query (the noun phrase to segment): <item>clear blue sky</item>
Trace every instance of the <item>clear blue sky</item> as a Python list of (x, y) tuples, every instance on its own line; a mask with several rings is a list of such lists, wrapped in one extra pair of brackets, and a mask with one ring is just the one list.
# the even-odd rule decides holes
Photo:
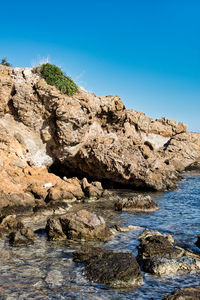
[(127, 108), (132, 108), (141, 111), (154, 118), (163, 116), (187, 123), (190, 130), (199, 131), (200, 127), (199, 115), (200, 109), (200, 0), (107, 0), (45, 1), (13, 1), (1, 2), (0, 33), (0, 58), (5, 57), (15, 66), (25, 66), (29, 67), (37, 64), (48, 57), (51, 63), (57, 64), (81, 86), (98, 95), (114, 94), (120, 95)]

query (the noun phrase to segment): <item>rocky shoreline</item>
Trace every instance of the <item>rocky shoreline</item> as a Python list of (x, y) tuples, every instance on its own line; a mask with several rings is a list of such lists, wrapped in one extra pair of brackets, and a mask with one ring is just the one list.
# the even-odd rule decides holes
[[(127, 110), (118, 96), (99, 97), (81, 89), (72, 97), (62, 94), (54, 87), (48, 85), (34, 70), (26, 68), (12, 68), (0, 66), (0, 173), (1, 177), (0, 190), (0, 235), (14, 247), (31, 245), (38, 237), (35, 232), (37, 228), (46, 229), (47, 240), (75, 242), (83, 246), (74, 253), (74, 261), (85, 264), (85, 276), (92, 281), (123, 288), (137, 287), (143, 284), (142, 271), (160, 276), (168, 274), (200, 273), (200, 255), (191, 251), (174, 245), (173, 237), (163, 235), (159, 232), (146, 229), (139, 238), (138, 256), (134, 257), (132, 253), (117, 252), (96, 247), (94, 243), (105, 242), (113, 237), (117, 233), (135, 229), (134, 225), (124, 228), (117, 225), (106, 224), (104, 218), (92, 212), (82, 209), (77, 210), (75, 205), (90, 201), (98, 201), (104, 199), (119, 213), (126, 211), (136, 213), (142, 212), (149, 213), (159, 209), (157, 203), (148, 195), (148, 191), (164, 191), (176, 188), (176, 181), (181, 179), (181, 172), (200, 169), (200, 134), (188, 132), (185, 124), (163, 118), (154, 120), (139, 112)], [(177, 295), (181, 294), (180, 299), (199, 299), (199, 287), (162, 298), (164, 299), (179, 299)], [(135, 193), (130, 197), (118, 197), (111, 191), (112, 187), (123, 188), (131, 188)], [(190, 291), (193, 298), (187, 298)], [(199, 235), (196, 244), (199, 248)]]

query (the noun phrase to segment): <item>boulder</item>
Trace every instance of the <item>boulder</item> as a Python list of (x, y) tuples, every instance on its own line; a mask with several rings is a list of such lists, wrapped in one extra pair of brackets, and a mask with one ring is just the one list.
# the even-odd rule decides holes
[(59, 218), (53, 217), (48, 219), (46, 227), (46, 230), (49, 240), (58, 240), (62, 239), (77, 240), (83, 240), (81, 241), (90, 240), (96, 240), (105, 241), (109, 239), (112, 235), (111, 231), (105, 223), (104, 219), (101, 217), (89, 212), (85, 210), (81, 210), (75, 213), (73, 212), (60, 216)]
[(162, 298), (162, 300), (199, 300), (200, 298), (200, 286), (191, 286), (193, 287), (188, 287), (174, 291), (174, 292), (168, 295), (164, 295)]
[(115, 210), (118, 211), (140, 211), (149, 212), (157, 210), (159, 208), (155, 201), (149, 196), (139, 195), (134, 195), (136, 196), (125, 198), (121, 198), (115, 202)]
[(89, 182), (84, 181), (83, 184), (83, 186), (84, 190), (83, 188), (86, 197), (88, 197), (90, 199), (98, 199), (102, 196), (103, 192), (103, 189), (101, 183), (97, 181), (95, 182), (91, 182), (91, 184), (87, 183)]
[(140, 286), (143, 283), (142, 276), (139, 266), (135, 258), (132, 253), (124, 253), (120, 252), (116, 253), (112, 251), (93, 247), (89, 248), (88, 247), (84, 247), (74, 253), (74, 261), (81, 262), (85, 264), (85, 274), (90, 281), (96, 282), (115, 287), (121, 287), (125, 288), (136, 287)]
[(146, 272), (158, 275), (175, 274), (179, 274), (195, 272), (200, 272), (200, 258), (196, 255), (179, 247), (174, 246), (171, 236), (163, 235), (156, 231), (145, 230), (139, 238), (140, 244), (138, 247), (138, 254), (137, 259), (138, 263), (142, 266), (142, 269)]
[(9, 236), (9, 241), (10, 245), (17, 247), (20, 246), (25, 246), (33, 244), (36, 237), (32, 229), (30, 228), (26, 228), (24, 227), (19, 230), (14, 232), (11, 232)]

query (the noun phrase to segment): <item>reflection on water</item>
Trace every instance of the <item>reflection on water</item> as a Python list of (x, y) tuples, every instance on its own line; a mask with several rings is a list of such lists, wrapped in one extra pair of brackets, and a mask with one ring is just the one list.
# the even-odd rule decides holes
[[(147, 274), (144, 274), (144, 285), (138, 289), (134, 290), (116, 290), (112, 288), (89, 282), (83, 275), (83, 265), (74, 263), (72, 259), (72, 254), (77, 244), (62, 243), (58, 244), (46, 241), (45, 235), (40, 233), (37, 240), (34, 245), (20, 248), (12, 248), (4, 241), (0, 241), (0, 252), (1, 256), (0, 265), (0, 299), (90, 299), (161, 299), (163, 295), (170, 292), (179, 287), (198, 284), (200, 283), (200, 278), (198, 274), (188, 275), (162, 277), (162, 278)], [(157, 193), (152, 195), (161, 209), (150, 214), (142, 213), (132, 214), (134, 213), (119, 213), (114, 211), (112, 201), (105, 203), (99, 201), (84, 204), (84, 207), (103, 216), (110, 225), (117, 223), (124, 226), (131, 225), (136, 225), (146, 228), (156, 229), (164, 233), (171, 233), (175, 239), (176, 244), (186, 247), (190, 247), (199, 251), (194, 245), (197, 236), (200, 232), (200, 220), (199, 216), (200, 200), (200, 175), (190, 174), (185, 175), (185, 181), (179, 183), (179, 190), (163, 193)], [(101, 246), (119, 251), (133, 252), (136, 256), (138, 243), (137, 238), (142, 229), (138, 230), (126, 232), (117, 234), (114, 239)]]

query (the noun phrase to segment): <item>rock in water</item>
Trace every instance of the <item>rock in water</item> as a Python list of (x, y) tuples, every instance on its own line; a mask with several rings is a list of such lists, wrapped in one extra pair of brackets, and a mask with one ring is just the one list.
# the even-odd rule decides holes
[(158, 275), (175, 274), (181, 273), (200, 272), (200, 257), (190, 252), (179, 247), (173, 246), (173, 241), (171, 236), (166, 236), (156, 231), (146, 229), (142, 234), (139, 239), (141, 243), (138, 247), (138, 254), (137, 259), (138, 263), (142, 266), (142, 269), (146, 272)]
[(197, 237), (197, 241), (195, 243), (196, 246), (200, 248), (200, 233)]
[(155, 201), (150, 198), (152, 197), (148, 196), (140, 195), (136, 195), (132, 197), (119, 199), (115, 204), (115, 210), (120, 211), (144, 211), (149, 212), (157, 210), (159, 208)]
[(98, 248), (91, 247), (91, 248), (84, 247), (74, 253), (74, 260), (77, 262), (81, 262), (85, 264), (85, 274), (90, 281), (97, 282), (115, 287), (122, 287), (126, 288), (133, 287), (138, 287), (143, 283), (142, 276), (139, 266), (135, 258), (132, 253), (116, 253), (112, 251)]
[(49, 218), (47, 222), (46, 229), (47, 234), (49, 240), (58, 240), (62, 239), (79, 240), (98, 240), (105, 241), (109, 239), (112, 235), (111, 231), (105, 223), (104, 219), (101, 217), (89, 212), (85, 210), (81, 210), (76, 213), (68, 213), (58, 218), (54, 217)]
[(13, 246), (25, 246), (33, 244), (36, 237), (34, 233), (31, 228), (23, 228), (15, 232), (10, 233), (9, 238), (9, 243)]
[(168, 295), (166, 295), (162, 297), (162, 300), (200, 300), (200, 286), (195, 286), (197, 287), (189, 287), (174, 291), (174, 292)]

